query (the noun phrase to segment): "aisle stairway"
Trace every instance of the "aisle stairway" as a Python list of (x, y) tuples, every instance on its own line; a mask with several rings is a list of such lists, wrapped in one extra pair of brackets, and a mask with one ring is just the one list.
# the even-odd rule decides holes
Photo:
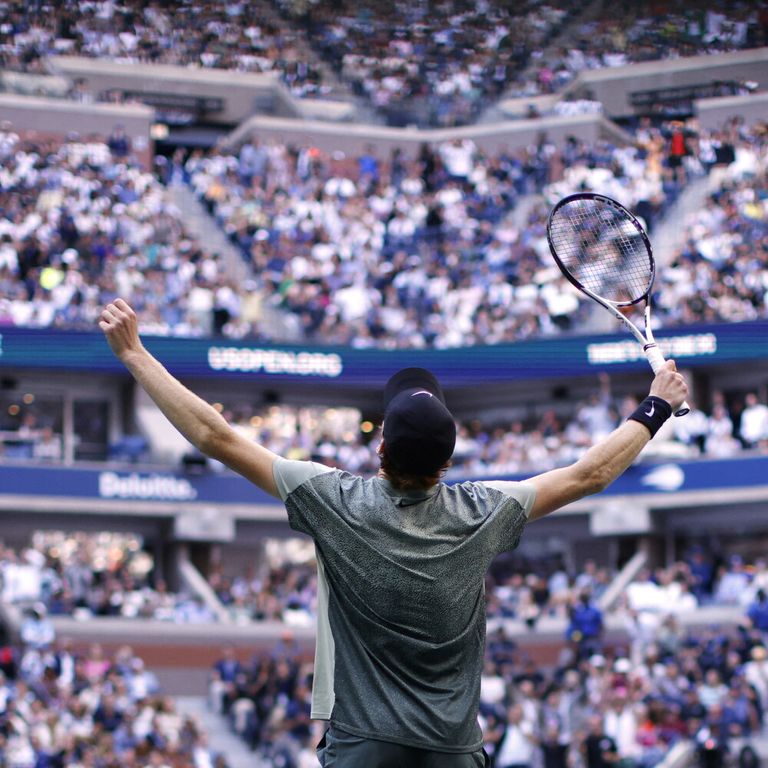
[(267, 768), (267, 764), (251, 751), (242, 739), (233, 732), (225, 718), (209, 709), (205, 696), (180, 696), (175, 699), (179, 713), (186, 715), (195, 720), (208, 735), (209, 747), (215, 753), (224, 755), (228, 768)]
[(227, 271), (237, 279), (241, 280), (245, 278), (248, 270), (240, 252), (226, 236), (221, 228), (199, 200), (192, 189), (185, 184), (171, 184), (167, 187), (173, 204), (179, 209), (185, 227), (199, 242), (206, 251), (219, 254)]
[[(200, 201), (189, 186), (182, 184), (173, 184), (168, 187), (172, 201), (180, 211), (185, 225), (189, 231), (206, 251), (219, 254), (224, 269), (240, 284), (245, 284), (251, 276), (251, 271), (238, 248), (229, 240), (220, 226)], [(296, 343), (301, 341), (300, 327), (296, 316), (273, 307), (263, 306), (261, 323), (264, 334), (277, 343)]]
[(685, 232), (684, 222), (689, 214), (699, 209), (704, 205), (710, 190), (711, 182), (709, 177), (700, 177), (691, 180), (682, 191), (674, 204), (665, 215), (653, 232), (650, 237), (653, 247), (655, 259), (658, 265), (663, 265), (669, 262), (677, 250), (684, 244)]

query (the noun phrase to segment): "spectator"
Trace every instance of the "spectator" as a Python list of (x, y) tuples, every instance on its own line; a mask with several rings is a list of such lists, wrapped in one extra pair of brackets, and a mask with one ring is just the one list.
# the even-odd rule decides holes
[(768, 652), (764, 645), (754, 645), (750, 651), (750, 658), (744, 665), (744, 677), (746, 681), (755, 690), (757, 697), (757, 704), (763, 720), (768, 712)]
[(569, 623), (566, 633), (566, 637), (575, 647), (579, 659), (586, 658), (600, 651), (602, 643), (603, 625), (603, 618), (602, 611), (593, 603), (590, 592), (583, 592), (571, 610)]
[(583, 743), (583, 755), (586, 768), (611, 768), (620, 760), (615, 741), (604, 730), (602, 717), (598, 714), (594, 714), (589, 717), (587, 735)]
[(756, 594), (753, 602), (748, 606), (747, 613), (747, 617), (751, 626), (752, 627), (762, 633), (768, 635), (768, 595), (763, 589), (759, 589)]
[(721, 718), (722, 710), (717, 706), (708, 716), (706, 721), (697, 733), (695, 738), (698, 757), (701, 768), (724, 768), (729, 750), (728, 735)]
[(722, 707), (724, 703), (728, 692), (728, 688), (723, 682), (720, 672), (714, 668), (708, 668), (705, 673), (703, 682), (699, 686), (698, 694), (701, 702), (706, 709), (710, 718), (714, 712), (718, 718), (722, 713)]
[(543, 768), (567, 768), (568, 762), (569, 744), (564, 739), (560, 731), (556, 722), (551, 722), (545, 726), (541, 741), (542, 763)]
[(694, 454), (701, 454), (705, 452), (706, 442), (710, 426), (710, 422), (707, 416), (697, 405), (694, 399), (689, 400), (690, 410), (685, 419), (676, 419), (673, 426), (675, 438), (684, 445), (689, 446)]
[(238, 686), (245, 671), (240, 661), (236, 658), (234, 646), (229, 644), (223, 647), (221, 657), (214, 663), (209, 684), (209, 697), (210, 705), (214, 711), (227, 715), (231, 708)]
[(687, 178), (685, 163), (685, 159), (692, 153), (689, 144), (689, 136), (682, 121), (674, 120), (670, 124), (670, 128), (666, 138), (668, 142), (666, 163), (671, 172), (675, 183), (681, 187), (685, 185)]
[(751, 448), (765, 447), (768, 437), (768, 405), (760, 402), (755, 392), (748, 392), (745, 398), (745, 406), (741, 413), (740, 427), (739, 434), (746, 447)]
[(686, 561), (690, 575), (692, 592), (700, 602), (706, 601), (709, 596), (711, 596), (715, 574), (714, 566), (710, 558), (708, 558), (700, 546), (693, 546), (687, 556)]
[(107, 144), (115, 162), (125, 162), (131, 151), (131, 143), (130, 139), (126, 133), (125, 128), (121, 123), (114, 126), (114, 127), (107, 140)]
[(738, 605), (748, 591), (750, 577), (745, 568), (743, 558), (738, 555), (733, 555), (728, 559), (728, 563), (719, 570), (714, 592), (714, 600), (720, 605)]
[(639, 725), (637, 713), (634, 705), (629, 696), (628, 689), (622, 688), (614, 691), (603, 719), (604, 732), (615, 744), (620, 760), (635, 763), (640, 759), (642, 751), (638, 733)]
[(29, 647), (39, 651), (47, 650), (52, 646), (55, 640), (55, 629), (52, 622), (48, 617), (45, 605), (41, 603), (36, 603), (25, 611), (25, 616), (20, 628), (20, 636), (23, 643)]
[(751, 735), (759, 726), (759, 717), (753, 701), (754, 691), (744, 683), (743, 674), (738, 674), (733, 677), (728, 687), (728, 692), (723, 705), (722, 721), (730, 737), (742, 737)]
[(704, 454), (713, 457), (731, 457), (740, 450), (740, 446), (734, 435), (734, 428), (733, 421), (724, 404), (716, 402), (713, 406), (711, 415), (707, 418), (707, 428), (704, 443)]
[(523, 718), (523, 708), (518, 704), (513, 704), (508, 710), (506, 724), (503, 735), (495, 752), (496, 760), (495, 764), (500, 768), (532, 768), (534, 757), (534, 749), (536, 738), (532, 724)]

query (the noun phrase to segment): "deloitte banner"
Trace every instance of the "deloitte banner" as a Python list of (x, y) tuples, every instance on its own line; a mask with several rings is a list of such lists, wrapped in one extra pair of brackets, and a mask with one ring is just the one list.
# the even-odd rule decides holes
[(237, 475), (228, 472), (219, 474), (213, 472), (200, 475), (186, 475), (182, 472), (117, 470), (112, 467), (103, 469), (25, 465), (0, 465), (0, 496), (42, 497), (112, 501), (164, 502), (175, 506), (193, 504), (278, 504), (277, 500)]
[[(0, 465), (0, 497), (11, 496), (23, 509), (23, 498), (50, 498), (49, 510), (56, 512), (55, 499), (102, 500), (106, 507), (109, 502), (157, 502), (174, 508), (219, 505), (266, 505), (283, 506), (278, 501), (239, 476), (228, 472), (188, 476), (182, 473), (64, 467)], [(768, 455), (724, 460), (706, 460), (635, 464), (601, 495), (606, 496), (636, 496), (723, 490), (731, 492), (753, 489), (762, 495), (760, 489), (766, 488), (765, 498), (768, 499)], [(522, 480), (524, 476), (511, 476), (503, 479)]]
[[(647, 366), (641, 348), (628, 333), (617, 335), (589, 336), (561, 336), (514, 344), (441, 350), (383, 350), (324, 347), (273, 346), (247, 341), (145, 337), (145, 344), (176, 376), (223, 376), (249, 379), (330, 382), (347, 386), (378, 385), (396, 369), (410, 365), (431, 368), (447, 387), (523, 379), (537, 379), (585, 375), (599, 370), (624, 371)], [(2, 327), (0, 331), (0, 368), (99, 372), (120, 374), (125, 372), (100, 333), (82, 333)], [(659, 345), (666, 356), (674, 357), (681, 366), (690, 367), (768, 359), (768, 322), (692, 326), (657, 333)]]

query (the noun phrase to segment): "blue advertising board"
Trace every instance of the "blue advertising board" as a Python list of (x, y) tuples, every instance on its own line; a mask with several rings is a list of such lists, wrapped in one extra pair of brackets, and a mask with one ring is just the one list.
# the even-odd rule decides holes
[(229, 473), (207, 473), (195, 475), (166, 471), (141, 471), (71, 467), (23, 466), (0, 465), (0, 495), (66, 498), (99, 499), (103, 500), (167, 502), (173, 504), (251, 504), (278, 503), (275, 499), (237, 475)]
[[(94, 468), (0, 465), (0, 496), (118, 501), (145, 501), (167, 503), (175, 507), (191, 505), (279, 505), (278, 501), (239, 476), (228, 472), (190, 475), (179, 472), (153, 472)], [(604, 492), (603, 496), (637, 496), (704, 491), (766, 488), (766, 497), (768, 501), (768, 455), (728, 459), (656, 463), (642, 463), (634, 465)], [(511, 476), (504, 479), (523, 480), (525, 476)]]
[[(428, 367), (436, 373), (447, 387), (506, 381), (577, 376), (602, 371), (626, 372), (648, 366), (640, 347), (628, 333), (593, 336), (560, 336), (512, 344), (451, 349), (389, 350), (312, 346), (273, 346), (245, 340), (198, 338), (144, 337), (145, 346), (176, 376), (223, 377), (265, 381), (271, 380), (325, 382), (348, 386), (368, 386), (378, 384), (396, 369), (413, 365)], [(2, 327), (0, 331), (0, 372), (4, 369), (40, 369), (70, 372), (80, 371), (124, 374), (124, 369), (111, 353), (102, 334)], [(694, 326), (658, 332), (658, 342), (665, 356), (675, 358), (681, 366), (691, 367), (768, 360), (768, 321)]]

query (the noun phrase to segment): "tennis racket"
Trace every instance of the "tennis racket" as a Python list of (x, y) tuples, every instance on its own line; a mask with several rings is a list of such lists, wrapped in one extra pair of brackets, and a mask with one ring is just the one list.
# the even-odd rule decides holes
[[(650, 297), (655, 277), (655, 264), (650, 242), (643, 228), (636, 218), (618, 202), (600, 194), (585, 192), (564, 197), (554, 206), (548, 218), (547, 235), (550, 251), (562, 273), (575, 287), (609, 311), (627, 326), (642, 346), (654, 374), (664, 365), (665, 360), (654, 339), (650, 323), (651, 303)], [(622, 310), (644, 304), (644, 327), (643, 332)], [(691, 410), (686, 402), (675, 411), (675, 416), (683, 416)]]

